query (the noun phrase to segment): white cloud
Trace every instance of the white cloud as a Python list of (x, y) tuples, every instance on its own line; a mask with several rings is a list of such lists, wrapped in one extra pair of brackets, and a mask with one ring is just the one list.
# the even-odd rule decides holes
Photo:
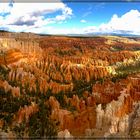
[(117, 16), (119, 15), (113, 15), (113, 16), (110, 21), (106, 24), (102, 24), (99, 28), (101, 30), (105, 32), (107, 30), (109, 32), (117, 32), (115, 33), (128, 32), (134, 34), (140, 34), (140, 12), (137, 10), (132, 10), (119, 17)]
[(80, 28), (58, 28), (51, 26), (45, 26), (38, 28), (34, 28), (27, 31), (29, 32), (40, 33), (55, 34), (65, 34), (63, 35), (72, 34), (82, 34), (83, 32), (84, 31)]
[(123, 32), (138, 33), (140, 34), (140, 12), (137, 10), (132, 10), (128, 12), (120, 17), (119, 16), (115, 14), (107, 24), (104, 24), (100, 25), (99, 30), (102, 30), (104, 32), (108, 31), (109, 32)]
[(87, 21), (83, 19), (79, 21), (82, 23), (86, 23)]
[[(100, 24), (99, 26), (90, 26), (82, 28), (78, 27), (68, 28), (60, 28), (52, 27), (51, 24), (56, 23), (65, 23), (67, 19), (71, 18), (72, 14), (72, 9), (60, 1), (59, 3), (14, 3), (12, 7), (7, 4), (2, 5), (0, 2), (0, 27), (11, 30), (12, 31), (22, 31), (39, 33), (58, 34), (77, 34), (94, 33), (98, 32), (99, 33), (125, 33), (136, 34), (140, 35), (140, 11), (136, 10), (131, 10), (123, 15), (119, 16), (116, 14), (113, 15), (109, 22)], [(58, 12), (56, 11), (61, 11), (61, 14), (55, 16), (49, 17), (46, 16), (50, 13)], [(79, 22), (86, 23), (86, 20), (83, 19)], [(6, 13), (10, 13), (4, 17), (3, 15)]]
[(0, 14), (2, 14), (9, 13), (11, 9), (11, 6), (7, 3), (0, 3)]
[[(72, 9), (70, 8), (65, 4), (60, 1), (56, 0), (59, 2), (57, 4), (55, 3), (16, 3), (13, 4), (13, 7), (9, 6), (8, 2), (7, 4), (0, 5), (0, 26), (4, 28), (8, 28), (10, 30), (20, 31), (27, 30), (33, 28), (45, 26), (49, 24), (55, 23), (58, 22), (62, 22), (71, 17), (72, 15)], [(61, 11), (61, 14), (47, 18), (46, 18), (48, 14), (54, 13), (58, 11)], [(4, 16), (3, 15), (7, 13), (9, 14)]]
[(119, 17), (117, 14), (114, 14), (108, 23), (103, 23), (97, 27), (98, 26), (90, 26), (82, 28), (63, 29), (54, 29), (56, 28), (51, 29), (52, 33), (63, 34), (79, 34), (96, 33), (117, 33), (126, 34), (124, 33), (135, 34), (140, 35), (140, 12), (137, 10), (132, 10)]
[(137, 10), (130, 10), (130, 11), (119, 17), (117, 14), (114, 14), (111, 19), (108, 23), (103, 23), (97, 27), (94, 26), (86, 27), (83, 29), (83, 33), (92, 33), (96, 32), (101, 33), (120, 33), (125, 34), (123, 33), (135, 34), (140, 35), (140, 12)]

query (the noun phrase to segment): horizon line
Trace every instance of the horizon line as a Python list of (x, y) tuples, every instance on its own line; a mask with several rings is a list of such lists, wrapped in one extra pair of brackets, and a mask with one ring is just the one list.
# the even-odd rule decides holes
[[(136, 37), (140, 37), (140, 35), (135, 34), (131, 34), (125, 33), (127, 34), (121, 33), (112, 33), (114, 32), (110, 33), (101, 33), (97, 32), (93, 33), (81, 34), (74, 33), (76, 34), (55, 34), (41, 33), (27, 32), (20, 32), (10, 31), (4, 30), (0, 30), (0, 34), (1, 32), (5, 33), (3, 32), (12, 33), (16, 33), (14, 34), (18, 33), (31, 34), (43, 36), (61, 36), (76, 37), (89, 37), (104, 36), (114, 36), (129, 37), (134, 37), (132, 36)], [(0, 36), (1, 38), (1, 34)]]

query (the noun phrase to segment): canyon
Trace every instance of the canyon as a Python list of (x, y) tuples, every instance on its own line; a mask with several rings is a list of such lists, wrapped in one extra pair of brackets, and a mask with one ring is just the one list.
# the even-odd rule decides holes
[(114, 138), (118, 137), (133, 138), (138, 138), (140, 135), (140, 57), (140, 40), (131, 38), (112, 36), (81, 37), (67, 36), (48, 36), (29, 33), (22, 33), (0, 32), (0, 111), (0, 133), (1, 137), (11, 138), (20, 137), (18, 138), (41, 137), (45, 137), (50, 136), (62, 138), (85, 137), (83, 138), (101, 137)]

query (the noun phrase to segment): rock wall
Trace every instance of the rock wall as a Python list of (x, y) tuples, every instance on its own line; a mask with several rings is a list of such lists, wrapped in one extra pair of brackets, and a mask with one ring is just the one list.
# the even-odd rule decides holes
[(0, 38), (0, 47), (1, 51), (3, 49), (7, 50), (9, 49), (13, 49), (15, 48), (19, 50), (24, 53), (35, 53), (35, 52), (37, 53), (42, 52), (41, 48), (39, 47), (39, 43), (36, 41), (32, 39), (23, 39), (7, 38)]
[(16, 39), (22, 38), (26, 39), (27, 38), (35, 38), (33, 39), (37, 38), (40, 38), (40, 36), (36, 34), (30, 33), (19, 33), (5, 32), (0, 32), (0, 38), (18, 38)]

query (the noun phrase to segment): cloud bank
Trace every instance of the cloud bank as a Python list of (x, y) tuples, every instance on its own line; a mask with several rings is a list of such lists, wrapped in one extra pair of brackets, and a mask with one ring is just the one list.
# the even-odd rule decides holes
[[(63, 3), (59, 1), (58, 1), (57, 5), (56, 3), (15, 3), (12, 5), (7, 4), (9, 3), (0, 3), (0, 27), (9, 29), (11, 31), (28, 31), (32, 29), (38, 28), (42, 28), (42, 27), (53, 23), (57, 23), (62, 22), (69, 18), (71, 18), (72, 14), (72, 9)], [(61, 13), (61, 14), (54, 16), (49, 17), (48, 15), (53, 13), (57, 12), (60, 11)]]
[[(70, 28), (72, 29), (67, 28), (63, 29), (59, 29), (51, 27), (50, 28), (50, 34), (89, 34), (100, 33), (104, 34), (106, 33), (110, 33), (125, 34), (140, 35), (140, 12), (137, 10), (130, 10), (130, 11), (121, 16), (120, 17), (116, 14), (113, 15), (109, 22), (105, 23), (103, 23), (97, 27), (98, 26), (90, 26), (82, 28)], [(45, 28), (43, 29), (42, 27), (42, 30), (45, 30)]]
[(98, 29), (98, 30), (102, 32), (106, 32), (107, 30), (107, 32), (120, 33), (126, 33), (124, 32), (134, 34), (140, 34), (140, 12), (137, 10), (132, 10), (119, 17), (117, 14), (114, 14), (109, 22), (105, 24), (106, 23), (101, 24)]
[(12, 4), (4, 3), (0, 3), (0, 29), (3, 29), (11, 31), (22, 32), (32, 32), (36, 33), (57, 34), (82, 34), (103, 33), (108, 33), (131, 34), (135, 34), (140, 35), (140, 11), (136, 10), (131, 10), (121, 16), (119, 16), (116, 14), (113, 15), (111, 19), (107, 23), (103, 23), (98, 26), (86, 26), (86, 20), (81, 19), (83, 20), (79, 21), (79, 24), (84, 22), (85, 27), (80, 27), (75, 25), (74, 24), (72, 28), (67, 27), (63, 28), (57, 28), (51, 25), (64, 23), (68, 20), (71, 20), (73, 14), (73, 10), (65, 4), (63, 2), (56, 0), (60, 3), (16, 3)]

